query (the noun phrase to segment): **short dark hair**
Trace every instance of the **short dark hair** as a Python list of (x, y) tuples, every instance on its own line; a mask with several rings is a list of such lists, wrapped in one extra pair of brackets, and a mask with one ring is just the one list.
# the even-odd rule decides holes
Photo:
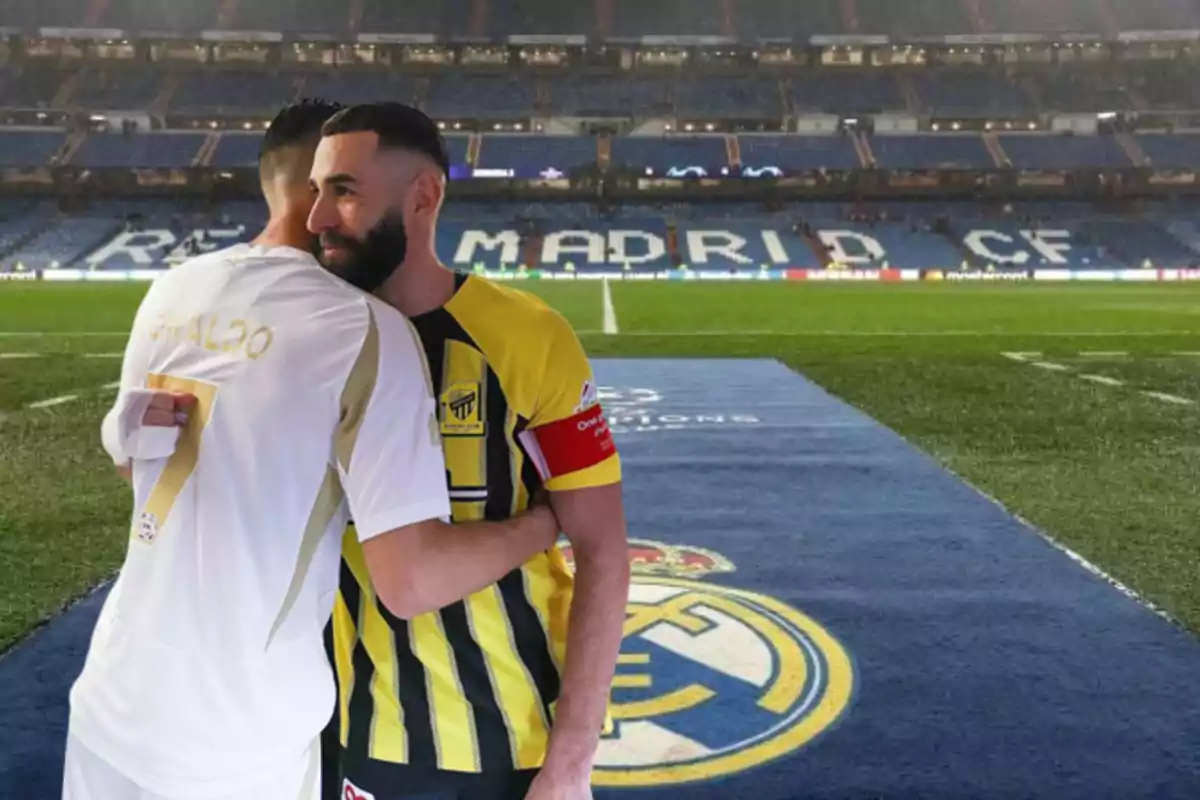
[(322, 125), (346, 106), (336, 102), (313, 98), (305, 98), (297, 102), (286, 105), (280, 110), (267, 128), (260, 147), (259, 156), (260, 164), (275, 152), (283, 148), (308, 143), (315, 145), (320, 138)]
[(416, 108), (399, 102), (378, 102), (351, 106), (340, 111), (325, 122), (321, 131), (323, 136), (360, 132), (373, 132), (378, 135), (380, 148), (407, 149), (427, 156), (437, 164), (445, 175), (449, 176), (450, 162), (444, 138), (433, 120)]

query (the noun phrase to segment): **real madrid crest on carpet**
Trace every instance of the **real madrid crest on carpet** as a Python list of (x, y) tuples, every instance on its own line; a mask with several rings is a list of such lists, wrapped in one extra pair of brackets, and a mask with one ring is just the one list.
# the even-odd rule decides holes
[(854, 678), (850, 655), (821, 625), (798, 610), (765, 595), (703, 581), (708, 577), (735, 571), (735, 565), (718, 553), (694, 547), (631, 539), (632, 582), (623, 643), (612, 695), (613, 730), (602, 739), (595, 763), (594, 785), (605, 787), (661, 787), (736, 774), (798, 750), (832, 725), (846, 709), (852, 694)]

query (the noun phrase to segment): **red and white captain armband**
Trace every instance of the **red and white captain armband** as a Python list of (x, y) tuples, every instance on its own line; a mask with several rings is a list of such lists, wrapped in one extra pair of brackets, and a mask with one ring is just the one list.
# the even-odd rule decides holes
[(524, 431), (518, 437), (538, 471), (543, 481), (577, 472), (602, 463), (616, 452), (615, 443), (601, 407), (598, 403), (567, 418)]

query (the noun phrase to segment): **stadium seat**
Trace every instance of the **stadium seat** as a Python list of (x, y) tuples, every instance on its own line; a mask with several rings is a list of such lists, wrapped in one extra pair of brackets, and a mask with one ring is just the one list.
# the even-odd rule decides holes
[(747, 40), (770, 39), (804, 39), (813, 35), (850, 33), (844, 29), (840, 0), (807, 0), (803, 4), (790, 0), (740, 0), (736, 5), (739, 35)]
[(611, 162), (614, 166), (624, 165), (649, 175), (686, 175), (701, 178), (701, 174), (714, 176), (727, 174), (730, 167), (724, 136), (665, 136), (663, 137), (619, 137), (613, 140)]
[(256, 167), (263, 136), (262, 132), (246, 132), (228, 131), (221, 134), (211, 160), (211, 166), (220, 167), (236, 168), (241, 167), (245, 168)]
[(614, 37), (637, 37), (656, 34), (678, 36), (682, 35), (733, 36), (733, 31), (726, 24), (719, 0), (660, 0), (650, 4), (643, 0), (614, 0)]
[(448, 156), (451, 164), (457, 166), (467, 164), (467, 160), (469, 147), (469, 136), (463, 135), (450, 134), (444, 137), (446, 142)]
[(925, 109), (931, 113), (941, 116), (985, 116), (989, 114), (1010, 114), (1034, 111), (1032, 100), (1021, 92), (1015, 81), (1002, 74), (980, 69), (938, 69), (914, 73), (909, 77)]
[(53, 220), (49, 227), (4, 259), (10, 263), (21, 263), (28, 269), (67, 268), (115, 234), (121, 227), (121, 222), (109, 216), (94, 217), (77, 215)]
[(72, 164), (85, 167), (104, 168), (122, 167), (131, 168), (185, 168), (191, 165), (207, 135), (203, 133), (180, 132), (135, 134), (129, 136), (113, 133), (94, 133), (87, 137), (72, 159)]
[(415, 81), (412, 76), (390, 71), (385, 73), (370, 72), (334, 73), (314, 72), (306, 74), (302, 91), (304, 95), (331, 99), (346, 104), (353, 104), (383, 101), (397, 101), (411, 104), (415, 102), (417, 93)]
[(1108, 3), (1115, 23), (1121, 30), (1193, 30), (1200, 29), (1200, 7), (1193, 3), (1182, 2), (1178, 0), (1139, 0), (1135, 3), (1112, 2)]
[(19, 167), (47, 166), (52, 158), (63, 145), (66, 137), (65, 133), (59, 130), (47, 129), (29, 129), (21, 130), (10, 129), (0, 132), (0, 165)]
[[(980, 13), (985, 20), (997, 30), (1037, 33), (1105, 33), (1105, 23), (1098, 9), (1099, 3), (1073, 0), (1053, 0), (1031, 3), (1014, 3), (1009, 0), (977, 0)], [(1116, 6), (1121, 3), (1110, 3), (1107, 5)]]
[(86, 0), (40, 0), (33, 2), (26, 0), (0, 0), (0, 18), (5, 26), (9, 26), (30, 29), (41, 27), (76, 27), (85, 14)]
[(1149, 159), (1152, 167), (1162, 169), (1194, 170), (1200, 167), (1200, 134), (1143, 134), (1134, 136), (1135, 140)]
[(861, 165), (852, 143), (847, 137), (841, 135), (819, 136), (788, 136), (764, 134), (741, 134), (739, 138), (741, 165), (757, 169), (775, 166), (785, 172), (827, 169), (859, 169)]
[(906, 109), (906, 103), (894, 75), (855, 70), (833, 72), (823, 71), (806, 74), (795, 74), (791, 78), (795, 108), (798, 114), (812, 111), (840, 114), (851, 114)]
[(148, 108), (156, 98), (161, 90), (161, 75), (157, 70), (134, 69), (87, 71), (80, 74), (72, 105), (85, 105), (89, 108), (104, 110), (136, 110)]
[(271, 2), (239, 2), (236, 6), (232, 27), (241, 30), (263, 30), (287, 32), (339, 33), (348, 30), (350, 26), (349, 8), (345, 4), (323, 0), (271, 0)]
[(644, 115), (657, 111), (666, 111), (668, 83), (664, 79), (639, 76), (597, 76), (573, 74), (554, 79), (551, 84), (551, 108), (558, 113), (583, 115)]
[(49, 108), (53, 99), (70, 73), (70, 70), (48, 68), (36, 65), (27, 65), (18, 72), (14, 71), (5, 76), (0, 76), (0, 80), (7, 79), (1, 86), (0, 104), (10, 107), (42, 109)]
[(673, 93), (677, 114), (686, 117), (728, 118), (739, 119), (780, 119), (784, 114), (781, 87), (778, 79), (768, 76), (706, 76), (681, 79), (674, 84)]
[(1070, 169), (1094, 167), (1117, 167), (1128, 168), (1132, 165), (1127, 155), (1111, 136), (1092, 136), (1025, 134), (1003, 134), (998, 137), (1002, 148), (1009, 157), (1014, 167), (1020, 169)]
[(487, 74), (467, 75), (451, 72), (437, 76), (430, 80), (428, 93), (424, 105), (424, 110), (433, 117), (451, 118), (455, 117), (496, 118), (510, 119), (531, 116), (534, 111), (536, 92), (533, 75), (523, 74)]
[[(164, 2), (160, 0), (109, 0), (102, 6), (104, 10), (102, 21), (105, 26), (127, 30), (197, 31), (216, 28), (219, 0), (188, 0), (184, 2)], [(84, 2), (76, 2), (79, 12), (75, 20), (85, 17)]]
[(994, 169), (996, 165), (979, 134), (950, 134), (929, 135), (878, 135), (871, 137), (870, 144), (878, 166), (882, 168), (911, 170), (948, 168), (963, 169)]
[(285, 73), (277, 74), (243, 69), (190, 72), (181, 75), (179, 86), (170, 103), (174, 109), (196, 113), (230, 113), (271, 110), (296, 99), (298, 76)]
[(967, 6), (958, 0), (922, 0), (918, 2), (898, 3), (893, 0), (855, 0), (854, 5), (859, 31), (865, 34), (915, 37), (970, 33), (975, 32), (966, 13)]
[(49, 207), (33, 208), (23, 208), (7, 215), (0, 211), (0, 258), (4, 264), (15, 264), (16, 260), (9, 257), (9, 253), (30, 237), (35, 235), (47, 224), (47, 220), (52, 212)]
[(512, 34), (541, 35), (592, 35), (595, 31), (594, 4), (583, 2), (562, 2), (546, 4), (533, 0), (494, 0), (490, 3), (492, 24), (488, 32), (495, 37)]
[(558, 177), (576, 167), (595, 163), (597, 159), (597, 146), (595, 138), (580, 136), (550, 136), (537, 134), (519, 135), (497, 135), (483, 136), (476, 169), (499, 170), (512, 170), (517, 177)]
[(1061, 66), (1048, 74), (1030, 78), (1037, 82), (1041, 96), (1041, 104), (1044, 109), (1072, 112), (1131, 111), (1135, 106), (1125, 87), (1127, 81), (1119, 69), (1092, 65), (1083, 66)]
[(1076, 224), (1076, 230), (1101, 246), (1114, 258), (1131, 267), (1139, 267), (1147, 261), (1156, 267), (1173, 268), (1186, 267), (1195, 263), (1200, 256), (1182, 244), (1166, 230), (1146, 221), (1107, 218), (1103, 220), (1089, 220)]
[(359, 30), (371, 32), (408, 33), (443, 35), (467, 34), (471, 16), (469, 0), (406, 0), (402, 3), (391, 0), (362, 0), (363, 13)]

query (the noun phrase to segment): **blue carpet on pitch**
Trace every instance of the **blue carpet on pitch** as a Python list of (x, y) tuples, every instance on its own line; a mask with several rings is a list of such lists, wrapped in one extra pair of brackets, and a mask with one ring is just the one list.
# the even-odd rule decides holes
[[(625, 463), (627, 504), (636, 574), (613, 699), (616, 723), (598, 753), (596, 797), (784, 800), (794, 798), (1200, 798), (1200, 642), (1123, 595), (886, 429), (776, 362), (736, 360), (597, 360), (596, 372)], [(70, 610), (0, 661), (0, 797), (55, 799), (59, 791), (67, 691), (81, 664), (102, 592)]]

